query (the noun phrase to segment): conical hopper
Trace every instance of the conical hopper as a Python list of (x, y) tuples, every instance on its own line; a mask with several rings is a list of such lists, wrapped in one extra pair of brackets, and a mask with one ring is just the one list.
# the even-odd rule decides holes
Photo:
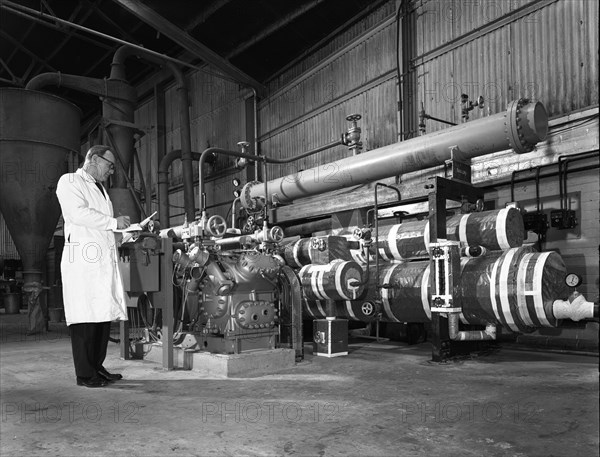
[(68, 171), (68, 163), (73, 162), (80, 149), (80, 110), (74, 105), (58, 97), (45, 93), (28, 90), (1, 88), (0, 93), (0, 208), (22, 261), (24, 270), (25, 290), (30, 283), (41, 283), (41, 276), (47, 250), (60, 216), (60, 208), (55, 192), (59, 177)]

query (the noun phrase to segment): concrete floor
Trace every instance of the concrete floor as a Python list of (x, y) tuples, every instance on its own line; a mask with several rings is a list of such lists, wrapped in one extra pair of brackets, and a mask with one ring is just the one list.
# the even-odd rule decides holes
[(544, 457), (597, 456), (599, 421), (598, 361), (597, 357), (501, 349), (497, 352), (443, 364), (430, 363), (430, 344), (410, 345), (361, 339), (350, 344), (350, 355), (331, 359), (307, 355), (305, 361), (286, 371), (267, 376), (239, 379), (207, 378), (190, 371), (165, 371), (153, 362), (120, 360), (117, 344), (111, 343), (105, 367), (126, 377), (108, 388), (92, 389), (75, 386), (69, 339), (64, 324), (51, 324), (51, 332), (43, 337), (25, 336), (25, 315), (0, 315), (0, 349), (1, 387), (0, 456), (12, 456), (295, 456), (537, 456)]

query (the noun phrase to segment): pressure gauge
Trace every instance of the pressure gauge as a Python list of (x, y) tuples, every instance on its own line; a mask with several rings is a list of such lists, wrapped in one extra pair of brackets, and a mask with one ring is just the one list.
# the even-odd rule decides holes
[(565, 283), (570, 287), (576, 287), (580, 285), (582, 281), (582, 278), (578, 275), (574, 273), (569, 273), (565, 278)]

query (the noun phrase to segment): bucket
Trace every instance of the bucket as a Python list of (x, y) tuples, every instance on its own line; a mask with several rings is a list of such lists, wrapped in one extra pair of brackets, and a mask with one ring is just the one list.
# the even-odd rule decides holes
[(21, 293), (8, 293), (4, 294), (3, 298), (5, 310), (5, 314), (18, 314), (20, 311)]
[(64, 312), (63, 308), (50, 308), (48, 309), (49, 317), (49, 321), (55, 323), (59, 323), (63, 321), (64, 317)]

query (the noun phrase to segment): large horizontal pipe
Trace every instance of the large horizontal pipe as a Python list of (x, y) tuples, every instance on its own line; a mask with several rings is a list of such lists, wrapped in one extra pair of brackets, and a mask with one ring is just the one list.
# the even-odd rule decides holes
[(465, 160), (512, 148), (518, 153), (530, 152), (535, 145), (546, 137), (548, 126), (548, 117), (544, 106), (539, 102), (531, 102), (525, 99), (510, 103), (505, 112), (479, 119), (437, 132), (380, 148), (369, 152), (339, 160), (292, 175), (285, 176), (268, 182), (266, 186), (256, 182), (248, 183), (241, 200), (244, 207), (252, 207), (256, 201), (263, 200), (266, 187), (269, 200), (275, 203), (289, 203), (297, 199), (317, 195), (323, 193), (440, 165), (452, 158)]

